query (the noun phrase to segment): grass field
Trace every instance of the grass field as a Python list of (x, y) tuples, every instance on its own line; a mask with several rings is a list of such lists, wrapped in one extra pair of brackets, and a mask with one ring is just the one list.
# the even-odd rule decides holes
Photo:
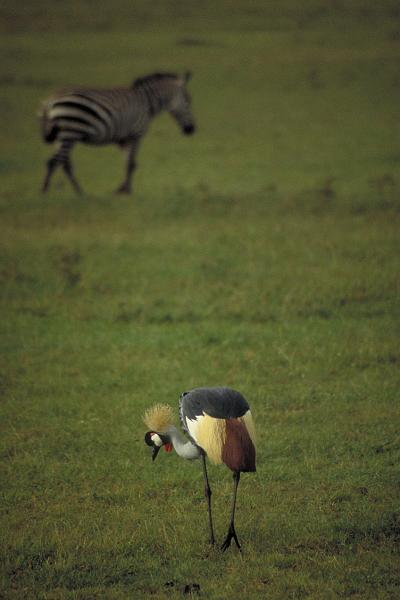
[[(206, 598), (211, 599), (395, 599), (400, 595), (399, 410), (400, 22), (396, 1), (222, 2), (112, 2), (44, 2), (17, 3), (5, 0), (1, 9), (0, 118), (1, 304), (1, 598), (80, 599)], [(78, 199), (59, 173), (46, 197), (38, 193), (50, 147), (40, 141), (36, 113), (42, 99), (65, 84), (122, 85), (153, 71), (193, 70), (191, 87), (198, 132), (193, 138), (184, 138), (167, 114), (155, 120), (141, 150), (133, 197), (118, 197), (111, 192), (122, 180), (123, 160), (117, 148), (76, 148), (72, 160), (86, 195)], [(224, 554), (209, 548), (201, 465), (162, 453), (153, 465), (144, 440), (143, 410), (159, 400), (176, 406), (181, 391), (203, 385), (228, 385), (241, 391), (251, 403), (258, 431), (258, 471), (240, 480), (236, 523), (244, 554), (232, 547)], [(209, 468), (218, 541), (222, 542), (228, 525), (232, 478), (226, 467)]]

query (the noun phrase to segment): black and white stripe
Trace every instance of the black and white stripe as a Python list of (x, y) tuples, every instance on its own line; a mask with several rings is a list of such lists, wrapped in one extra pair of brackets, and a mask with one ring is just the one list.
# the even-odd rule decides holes
[(70, 158), (71, 150), (76, 142), (92, 145), (117, 144), (127, 150), (126, 176), (118, 191), (130, 193), (132, 176), (136, 165), (135, 158), (141, 140), (148, 128), (151, 119), (161, 111), (166, 110), (173, 116), (185, 134), (194, 133), (195, 127), (191, 106), (191, 100), (186, 85), (190, 77), (189, 73), (182, 76), (165, 73), (157, 73), (136, 80), (131, 88), (97, 89), (78, 88), (59, 93), (51, 98), (44, 104), (42, 112), (42, 135), (45, 142), (57, 144), (57, 149), (47, 163), (47, 171), (42, 190), (47, 191), (53, 171), (60, 165), (77, 192), (82, 191), (74, 176)]

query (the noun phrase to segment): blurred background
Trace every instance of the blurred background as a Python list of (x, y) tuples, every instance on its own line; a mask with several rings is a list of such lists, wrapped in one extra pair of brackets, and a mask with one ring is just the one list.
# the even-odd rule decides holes
[[(24, 164), (24, 174), (31, 167), (29, 182), (36, 182), (49, 149), (38, 142), (38, 124), (34, 118), (42, 100), (56, 89), (70, 85), (105, 86), (130, 85), (135, 77), (159, 70), (180, 71), (189, 67), (194, 73), (192, 88), (200, 131), (191, 155), (187, 157), (187, 142), (174, 132), (165, 114), (153, 127), (154, 149), (149, 150), (150, 139), (143, 149), (139, 188), (143, 193), (155, 188), (148, 175), (156, 168), (165, 185), (174, 187), (177, 181), (204, 185), (227, 192), (245, 192), (271, 186), (286, 192), (317, 185), (332, 187), (355, 196), (369, 194), (372, 187), (389, 196), (393, 177), (391, 170), (397, 166), (398, 131), (397, 126), (399, 18), (396, 2), (336, 1), (322, 3), (318, 0), (301, 3), (288, 0), (280, 3), (258, 2), (139, 2), (95, 3), (87, 1), (67, 3), (28, 2), (21, 6), (6, 0), (2, 3), (2, 54), (1, 77), (4, 156), (13, 163), (3, 170), (5, 178)], [(86, 150), (76, 149), (81, 181), (90, 180), (88, 191), (107, 191), (106, 181), (120, 176), (121, 160), (115, 150)], [(173, 169), (165, 161), (170, 152), (176, 156)], [(235, 180), (228, 173), (233, 168)]]

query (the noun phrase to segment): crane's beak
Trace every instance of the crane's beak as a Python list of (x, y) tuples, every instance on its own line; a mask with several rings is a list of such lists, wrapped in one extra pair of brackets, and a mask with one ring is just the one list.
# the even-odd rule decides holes
[(156, 458), (161, 447), (162, 446), (155, 446), (154, 444), (152, 452), (152, 460), (153, 462)]

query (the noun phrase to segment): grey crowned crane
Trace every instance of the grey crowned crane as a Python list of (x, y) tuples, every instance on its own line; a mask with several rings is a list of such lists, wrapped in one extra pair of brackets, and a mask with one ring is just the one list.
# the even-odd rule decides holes
[(230, 524), (226, 537), (221, 547), (224, 552), (229, 547), (233, 538), (240, 551), (240, 547), (234, 524), (237, 491), (241, 472), (256, 472), (255, 429), (249, 405), (241, 393), (226, 387), (204, 387), (185, 392), (180, 396), (179, 407), (181, 424), (189, 439), (184, 438), (172, 423), (172, 410), (170, 406), (158, 404), (145, 413), (144, 421), (149, 429), (145, 436), (145, 443), (153, 448), (151, 459), (155, 459), (161, 447), (168, 451), (175, 450), (179, 456), (189, 460), (201, 458), (203, 467), (205, 494), (207, 501), (211, 544), (215, 544), (211, 505), (211, 491), (207, 473), (206, 456), (215, 464), (224, 463), (233, 473), (234, 482)]

